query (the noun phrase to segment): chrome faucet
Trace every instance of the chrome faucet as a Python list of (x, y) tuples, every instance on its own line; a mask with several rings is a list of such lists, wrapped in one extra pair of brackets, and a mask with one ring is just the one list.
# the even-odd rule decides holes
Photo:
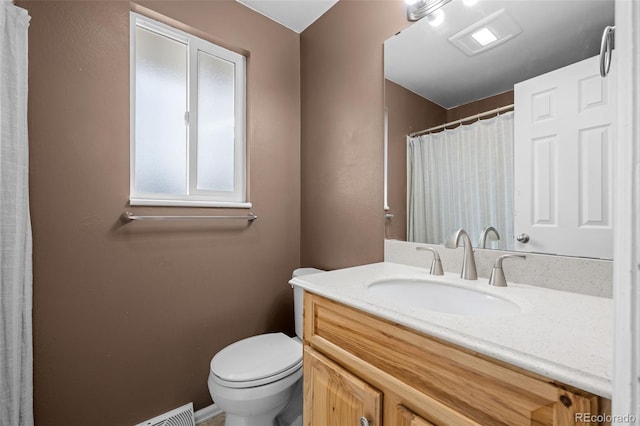
[(518, 255), (508, 254), (506, 255), (499, 256), (496, 260), (489, 279), (489, 285), (501, 287), (506, 287), (507, 283), (502, 266), (502, 263), (505, 258), (517, 258), (526, 259), (526, 255)]
[(486, 247), (486, 243), (487, 237), (488, 237), (490, 232), (493, 232), (496, 238), (496, 240), (500, 240), (500, 236), (497, 230), (497, 229), (492, 226), (487, 226), (481, 231), (479, 243), (479, 248), (485, 249), (484, 248)]
[(433, 258), (430, 269), (430, 275), (444, 275), (442, 264), (438, 252), (434, 249), (426, 247), (416, 247), (416, 251), (427, 251), (432, 252)]
[(475, 260), (471, 241), (467, 233), (461, 228), (454, 233), (445, 243), (445, 247), (454, 249), (459, 247), (460, 239), (464, 240), (464, 250), (463, 263), (461, 273), (461, 278), (469, 280), (477, 280), (477, 273)]

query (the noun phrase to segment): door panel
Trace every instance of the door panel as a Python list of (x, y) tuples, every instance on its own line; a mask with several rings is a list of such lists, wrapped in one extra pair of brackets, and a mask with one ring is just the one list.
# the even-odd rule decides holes
[(610, 259), (613, 257), (612, 204), (612, 143), (614, 139), (615, 101), (615, 76), (600, 78), (598, 57), (594, 57), (515, 85), (514, 202), (515, 212), (514, 235), (527, 234), (530, 238), (527, 243), (516, 242), (516, 250)]
[(309, 348), (305, 346), (304, 355), (304, 423), (308, 426), (359, 426), (361, 417), (367, 418), (370, 426), (381, 426), (381, 414), (382, 394), (377, 390), (328, 359)]

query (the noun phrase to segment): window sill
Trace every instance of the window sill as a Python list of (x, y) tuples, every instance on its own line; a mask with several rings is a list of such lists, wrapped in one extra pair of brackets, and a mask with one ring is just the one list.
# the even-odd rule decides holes
[(175, 206), (190, 207), (236, 208), (245, 209), (249, 209), (252, 207), (252, 203), (248, 202), (234, 202), (212, 201), (184, 200), (165, 200), (143, 199), (131, 198), (129, 204), (132, 206), (158, 206), (171, 207)]

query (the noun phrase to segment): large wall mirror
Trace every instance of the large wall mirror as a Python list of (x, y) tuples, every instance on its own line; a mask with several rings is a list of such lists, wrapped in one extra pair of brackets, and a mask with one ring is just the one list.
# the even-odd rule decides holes
[(386, 176), (387, 238), (438, 244), (458, 228), (466, 229), (476, 247), (611, 259), (612, 249), (611, 150), (615, 129), (615, 74), (604, 78), (599, 75), (599, 56), (604, 28), (614, 25), (614, 0), (454, 0), (384, 42), (385, 70)]

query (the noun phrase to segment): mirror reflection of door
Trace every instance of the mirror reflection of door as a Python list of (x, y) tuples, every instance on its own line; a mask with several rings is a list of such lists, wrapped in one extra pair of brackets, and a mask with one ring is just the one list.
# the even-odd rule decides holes
[[(613, 150), (615, 110), (615, 74), (603, 79), (599, 73), (599, 57), (596, 56), (518, 84), (515, 90), (517, 112), (515, 123), (515, 235), (527, 235), (528, 242), (516, 242), (518, 250), (611, 259), (613, 255), (612, 195)], [(615, 64), (610, 71), (615, 73)]]

